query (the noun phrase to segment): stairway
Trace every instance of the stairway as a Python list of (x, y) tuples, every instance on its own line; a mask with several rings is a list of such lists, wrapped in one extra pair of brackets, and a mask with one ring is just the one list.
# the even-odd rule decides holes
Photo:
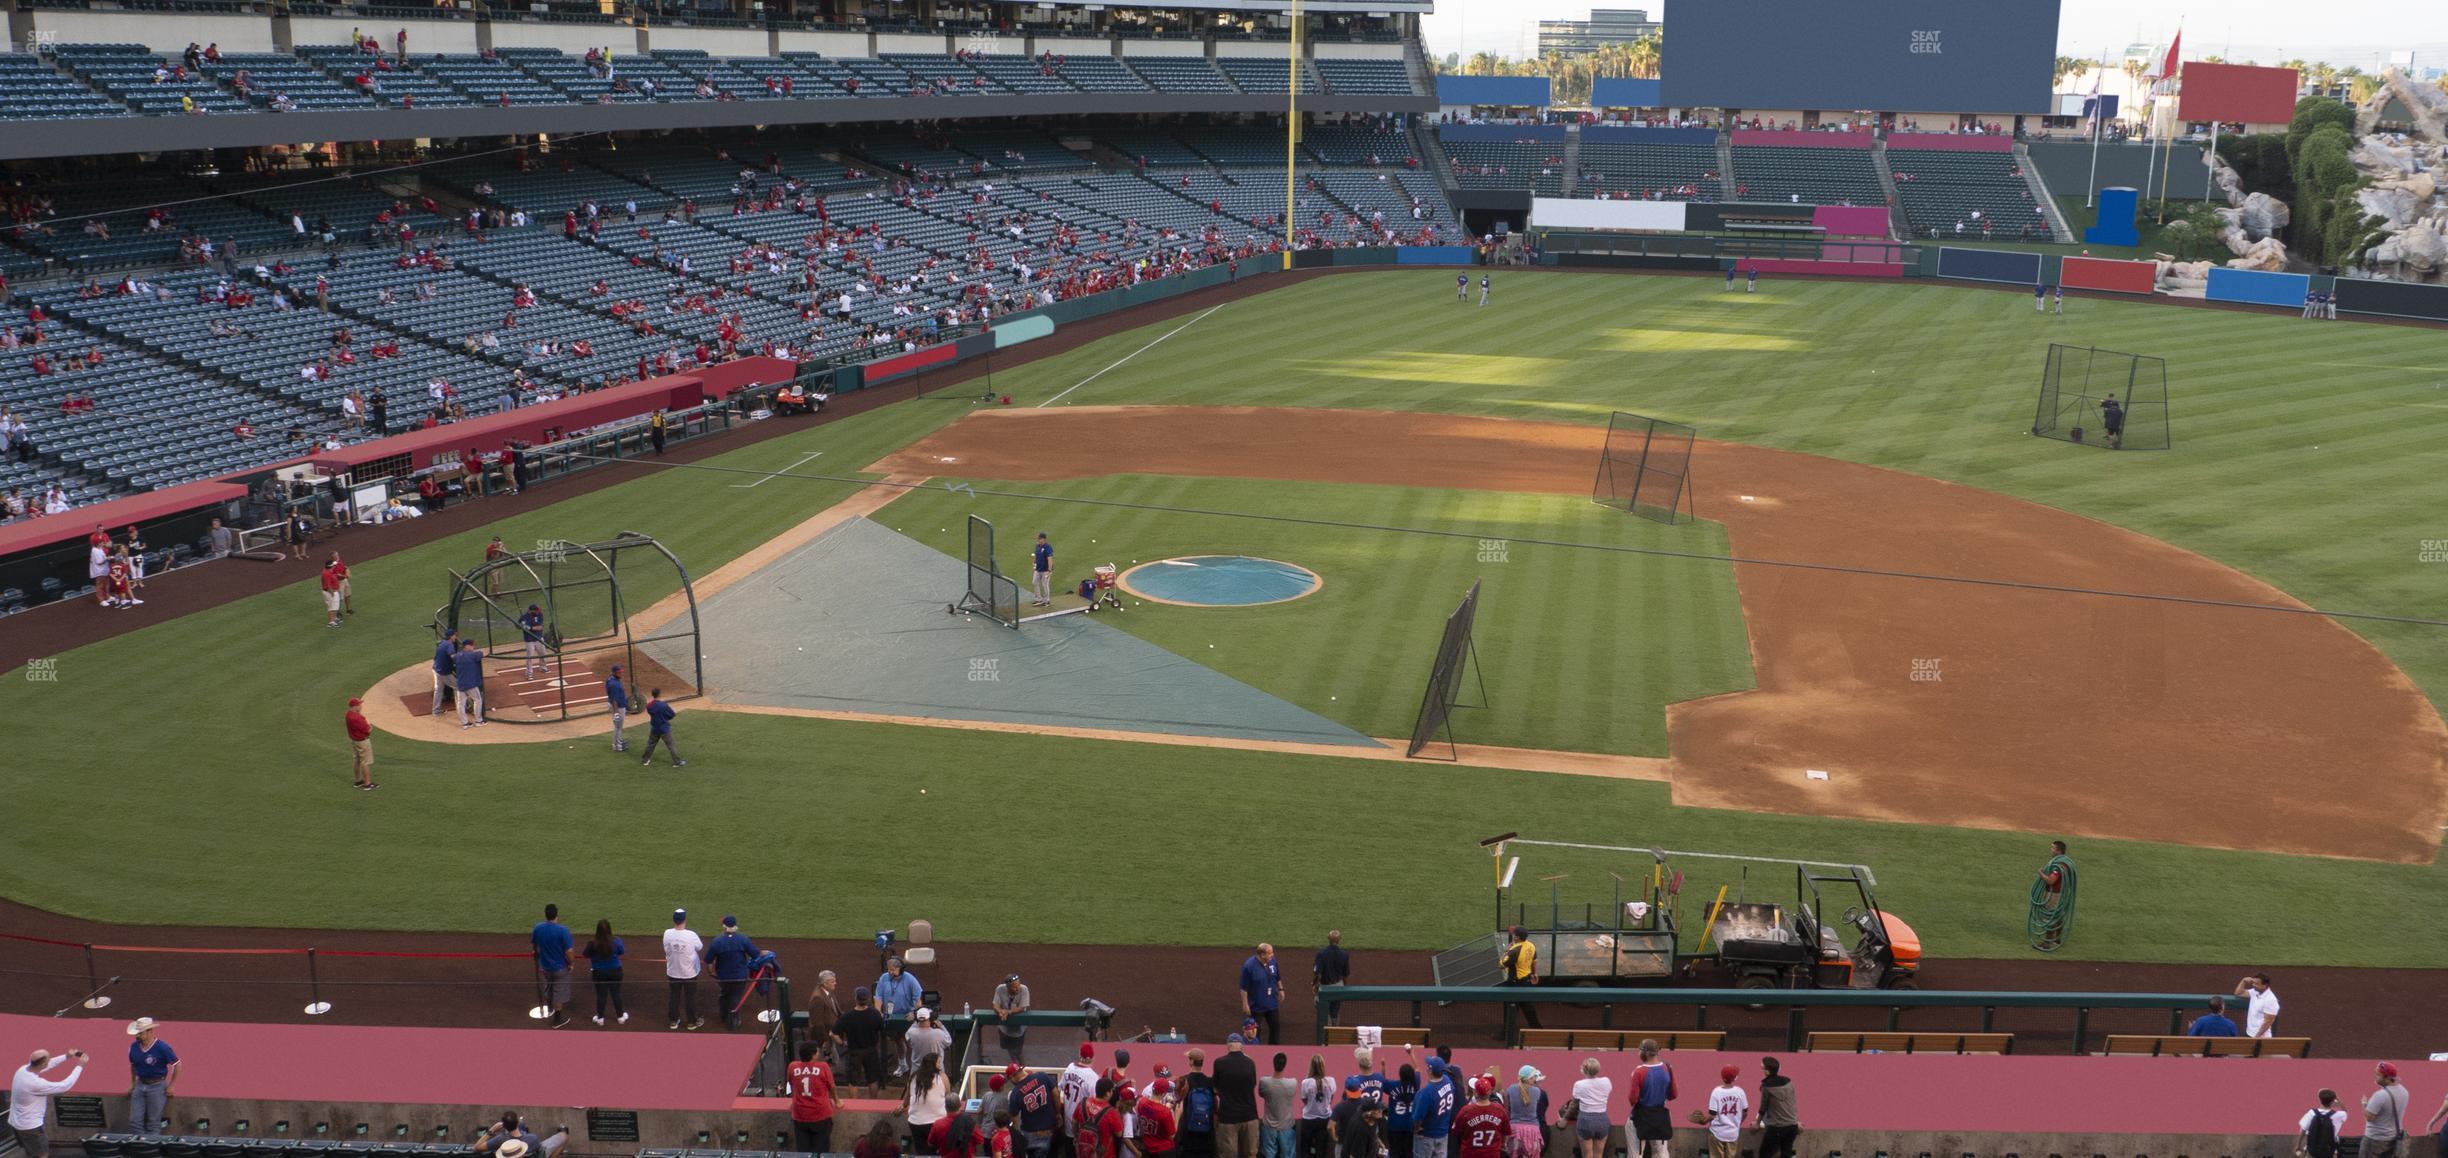
[(1899, 239), (1910, 239), (1909, 221), (1904, 212), (1888, 158), (1887, 141), (1882, 137), (1873, 140), (1873, 166), (1890, 211), (1890, 236)]
[(1582, 137), (1581, 126), (1577, 124), (1567, 125), (1567, 137), (1563, 160), (1564, 167), (1562, 193), (1565, 197), (1577, 197), (1577, 185)]
[(2024, 143), (2017, 142), (2014, 150), (2028, 188), (2059, 243), (2072, 244), (2079, 240), (2063, 213), (2062, 208), (2046, 186)]
[(1730, 132), (1720, 132), (1717, 144), (1719, 163), (1720, 200), (1735, 201), (1735, 193), (1738, 183), (1734, 168), (1730, 140)]

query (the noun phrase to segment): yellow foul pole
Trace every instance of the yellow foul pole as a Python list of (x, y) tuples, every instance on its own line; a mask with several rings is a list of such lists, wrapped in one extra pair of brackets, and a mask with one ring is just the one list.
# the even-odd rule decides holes
[(1293, 268), (1294, 232), (1296, 228), (1297, 146), (1299, 135), (1298, 87), (1301, 50), (1301, 21), (1300, 0), (1291, 0), (1290, 12), (1291, 32), (1288, 67), (1286, 207), (1284, 217), (1284, 251), (1282, 268), (1288, 271)]

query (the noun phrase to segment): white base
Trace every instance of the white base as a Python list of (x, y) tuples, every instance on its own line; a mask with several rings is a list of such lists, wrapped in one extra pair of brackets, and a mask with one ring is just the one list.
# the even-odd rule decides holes
[(542, 1020), (550, 1017), (550, 1007), (539, 1005), (528, 1010), (527, 1015), (531, 1020)]
[(757, 1014), (757, 1020), (762, 1023), (772, 1023), (780, 1020), (781, 1015), (778, 1010), (768, 1009)]
[(86, 1000), (82, 1003), (83, 1007), (92, 1010), (99, 1010), (107, 1007), (112, 1003), (112, 999), (108, 996), (97, 995)]
[(321, 1001), (315, 1001), (304, 1007), (304, 1014), (311, 1016), (318, 1016), (328, 1013), (332, 1008), (332, 1003)]

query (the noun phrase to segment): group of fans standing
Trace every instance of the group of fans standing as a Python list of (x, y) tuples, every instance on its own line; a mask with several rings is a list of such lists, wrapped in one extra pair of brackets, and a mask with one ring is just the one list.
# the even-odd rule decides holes
[[(1132, 1073), (1129, 1049), (1116, 1049), (1101, 1068), (1095, 1043), (1081, 1044), (1077, 1058), (1059, 1072), (1026, 1068), (1016, 1057), (1002, 1072), (989, 1075), (981, 1098), (963, 1100), (940, 1052), (914, 1050), (899, 1115), (884, 1115), (847, 1150), (857, 1158), (1156, 1158), (1177, 1153), (1184, 1158), (1537, 1158), (1548, 1152), (1550, 1125), (1572, 1128), (1581, 1158), (1597, 1158), (1612, 1148), (1614, 1086), (1591, 1058), (1561, 1104), (1552, 1106), (1539, 1069), (1523, 1064), (1508, 1082), (1493, 1068), (1468, 1076), (1444, 1048), (1421, 1062), (1412, 1046), (1392, 1073), (1380, 1068), (1372, 1047), (1354, 1049), (1355, 1073), (1331, 1078), (1323, 1055), (1312, 1055), (1298, 1081), (1286, 1076), (1289, 1056), (1277, 1051), (1266, 1078), (1236, 1033), (1209, 1072), (1202, 1049), (1189, 1050), (1183, 1074), (1157, 1064), (1143, 1082)], [(818, 1041), (807, 1041), (787, 1070), (796, 1150), (833, 1153), (832, 1121), (839, 1107), (831, 1068)], [(1641, 1065), (1631, 1075), (1627, 1132), (1639, 1158), (1664, 1158), (1674, 1128), (1666, 1104), (1678, 1096), (1673, 1073), (1652, 1042), (1643, 1042)], [(1691, 1120), (1709, 1129), (1714, 1158), (1731, 1158), (1753, 1101), (1736, 1083), (1740, 1068), (1729, 1065)], [(1791, 1158), (1797, 1134), (1791, 1085), (1769, 1060), (1760, 1093), (1761, 1156)]]

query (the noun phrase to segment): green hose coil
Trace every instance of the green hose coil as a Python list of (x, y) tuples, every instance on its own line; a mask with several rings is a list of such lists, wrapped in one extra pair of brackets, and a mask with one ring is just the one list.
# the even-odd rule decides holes
[[(2075, 910), (2077, 886), (2075, 865), (2063, 854), (2052, 857), (2036, 877), (2031, 889), (2027, 931), (2031, 947), (2042, 952), (2053, 952), (2064, 944), (2072, 926)], [(2052, 872), (2056, 874), (2060, 886), (2052, 891), (2049, 884)]]

